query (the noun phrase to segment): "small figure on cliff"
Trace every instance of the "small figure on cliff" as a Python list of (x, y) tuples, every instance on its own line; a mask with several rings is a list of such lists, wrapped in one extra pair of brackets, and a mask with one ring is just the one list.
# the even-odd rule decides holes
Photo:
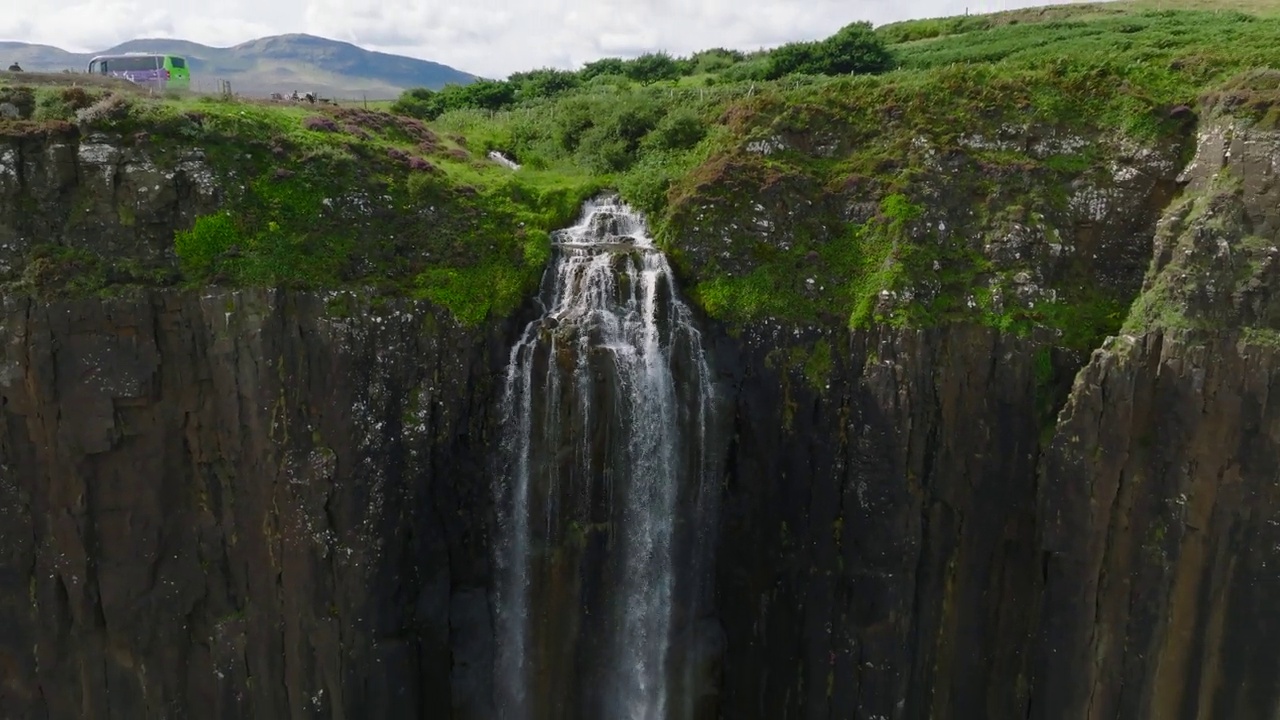
[(20, 67), (19, 63), (15, 61), (8, 68), (8, 72), (22, 72), (22, 68)]

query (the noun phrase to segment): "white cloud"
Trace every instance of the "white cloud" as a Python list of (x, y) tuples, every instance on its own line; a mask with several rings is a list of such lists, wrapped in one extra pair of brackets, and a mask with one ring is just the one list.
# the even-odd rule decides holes
[(213, 45), (230, 45), (264, 35), (303, 32), (351, 42), (362, 46), (436, 61), (492, 78), (539, 66), (573, 67), (601, 57), (661, 50), (682, 54), (717, 45), (751, 50), (789, 41), (822, 38), (851, 21), (866, 20), (879, 24), (908, 18), (977, 13), (1064, 2), (1060, 0), (767, 0), (547, 0), (537, 3), (521, 0), (220, 0), (208, 3), (157, 3), (146, 0), (0, 0), (0, 39), (44, 43), (76, 51), (94, 51), (137, 37), (177, 37)]

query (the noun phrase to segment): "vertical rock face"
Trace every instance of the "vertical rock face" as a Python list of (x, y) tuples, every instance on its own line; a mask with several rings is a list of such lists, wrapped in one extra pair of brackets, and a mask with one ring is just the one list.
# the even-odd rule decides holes
[(1097, 354), (1078, 379), (1045, 459), (1040, 497), (1045, 557), (1045, 591), (1035, 666), (1036, 686), (1031, 718), (1274, 718), (1280, 707), (1280, 503), (1280, 354), (1275, 346), (1260, 346), (1226, 336), (1212, 340), (1156, 334), (1121, 340)]
[(1035, 346), (1030, 341), (1005, 339), (983, 328), (924, 332), (888, 332), (835, 339), (842, 358), (829, 383), (814, 389), (801, 379), (768, 371), (764, 358), (789, 332), (749, 337), (744, 355), (732, 363), (741, 368), (718, 568), (719, 611), (728, 641), (723, 717), (814, 718), (1020, 717), (1029, 692), (1026, 675), (1043, 579), (1036, 539), (1036, 463), (1041, 424), (1038, 414)]
[(0, 140), (0, 280), (9, 281), (20, 276), (29, 253), (39, 246), (55, 246), (96, 256), (130, 260), (141, 266), (161, 266), (172, 262), (173, 230), (189, 227), (198, 215), (215, 210), (223, 194), (216, 177), (198, 150), (191, 151), (162, 169), (146, 150), (115, 136), (93, 135), (77, 139), (73, 128), (70, 137), (11, 139)]
[(1178, 718), (1275, 717), (1280, 711), (1280, 465), (1280, 325), (1280, 218), (1274, 169), (1280, 150), (1280, 134), (1237, 123), (1218, 123), (1202, 132), (1198, 154), (1184, 173), (1187, 195), (1167, 213), (1157, 238), (1153, 263), (1126, 335), (1098, 351), (1077, 380), (1043, 464), (1041, 495), (1046, 588), (1037, 663), (1038, 690), (1032, 718), (1100, 717)]
[(482, 336), (439, 325), (425, 308), (370, 309), (344, 320), (331, 307), (351, 299), (275, 294), (171, 293), (130, 301), (63, 303), (5, 302), (0, 387), (0, 717), (13, 718), (204, 717), (418, 717), (452, 706), (456, 717), (488, 717), (492, 639), (486, 588), (490, 585), (483, 519), (489, 502), (484, 481), (490, 370), (503, 348)]
[(1059, 376), (1074, 374), (1070, 358), (1053, 359), (1029, 341), (1002, 338), (982, 328), (856, 336), (846, 341), (850, 359), (821, 390), (767, 369), (763, 357), (781, 338), (760, 336), (729, 364), (741, 368), (718, 561), (718, 611), (727, 640), (723, 717), (816, 718), (1271, 718), (1280, 707), (1277, 608), (1280, 604), (1280, 360), (1276, 348), (1231, 335), (1209, 338), (1165, 331), (1117, 341), (1093, 357), (1078, 376), (1056, 427), (1045, 424), (1039, 396), (1056, 393), (1042, 363), (1060, 362)]

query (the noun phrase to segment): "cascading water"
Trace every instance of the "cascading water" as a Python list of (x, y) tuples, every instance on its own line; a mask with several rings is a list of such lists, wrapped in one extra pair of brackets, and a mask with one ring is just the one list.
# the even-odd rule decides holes
[(614, 720), (679, 720), (696, 717), (699, 696), (707, 693), (708, 642), (704, 614), (710, 554), (707, 539), (715, 514), (716, 488), (708, 469), (712, 385), (699, 334), (688, 307), (675, 295), (671, 268), (646, 233), (642, 219), (614, 197), (589, 201), (578, 224), (553, 236), (553, 261), (543, 286), (543, 316), (529, 324), (511, 352), (504, 397), (503, 467), (496, 487), (499, 536), (496, 589), (498, 709), (501, 720), (609, 719)]

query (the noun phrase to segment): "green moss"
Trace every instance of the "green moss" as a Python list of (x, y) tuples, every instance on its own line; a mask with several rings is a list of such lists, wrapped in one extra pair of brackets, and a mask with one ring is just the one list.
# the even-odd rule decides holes
[(503, 262), (485, 265), (459, 268), (430, 268), (419, 274), (417, 280), (417, 289), (421, 296), (451, 310), (458, 320), (469, 325), (478, 324), (488, 318), (491, 313), (501, 315), (511, 311), (523, 298), (528, 274)]
[[(785, 393), (788, 395), (788, 404), (791, 391), (790, 380), (785, 373), (793, 373), (803, 378), (812, 389), (818, 392), (824, 391), (829, 383), (834, 367), (831, 342), (826, 338), (821, 338), (811, 343), (803, 342), (773, 349), (766, 358), (766, 367), (784, 373)], [(783, 421), (789, 428), (790, 422), (789, 417)]]
[(55, 245), (38, 245), (29, 252), (20, 286), (41, 295), (74, 295), (95, 294), (101, 292), (107, 284), (107, 268), (100, 258), (86, 251)]
[(1049, 347), (1040, 347), (1033, 356), (1033, 392), (1036, 416), (1040, 430), (1040, 439), (1042, 447), (1047, 447), (1051, 440), (1056, 429), (1057, 415), (1061, 405), (1065, 401), (1069, 388), (1069, 379), (1059, 372), (1055, 362), (1054, 350)]
[(1044, 166), (1055, 172), (1066, 174), (1075, 174), (1082, 173), (1091, 168), (1096, 163), (1096, 157), (1088, 153), (1073, 153), (1069, 154), (1055, 154), (1043, 159)]
[[(820, 311), (847, 318), (851, 326), (862, 326), (873, 318), (876, 298), (882, 290), (893, 287), (904, 266), (898, 254), (907, 225), (919, 217), (922, 209), (900, 194), (892, 194), (880, 203), (880, 215), (866, 223), (850, 225), (846, 234), (827, 241), (797, 242), (788, 250), (759, 247), (760, 261), (754, 269), (742, 276), (714, 275), (693, 287), (694, 298), (711, 316), (734, 323), (747, 323), (767, 317), (806, 322), (818, 320)], [(813, 264), (807, 260), (812, 251), (819, 261)]]
[(693, 296), (708, 314), (717, 318), (744, 321), (759, 317), (785, 317), (795, 310), (803, 307), (802, 300), (782, 288), (784, 280), (776, 275), (774, 269), (767, 267), (757, 267), (744, 277), (719, 276), (700, 282), (693, 290)]
[(352, 317), (353, 313), (353, 307), (351, 294), (346, 293), (339, 293), (326, 300), (325, 307), (325, 312), (333, 317), (344, 319)]
[(135, 225), (136, 221), (136, 215), (135, 208), (126, 202), (121, 202), (117, 207), (117, 212), (120, 225), (127, 227), (131, 227)]
[(1165, 266), (1150, 268), (1146, 289), (1131, 306), (1123, 326), (1124, 332), (1136, 334), (1156, 330), (1201, 331), (1215, 332), (1227, 330), (1239, 331), (1246, 339), (1266, 345), (1275, 330), (1265, 307), (1260, 308), (1248, 299), (1267, 283), (1274, 242), (1253, 235), (1244, 212), (1240, 177), (1233, 172), (1224, 171), (1186, 198), (1161, 241), (1168, 247)]
[(805, 377), (813, 388), (822, 390), (829, 381), (833, 368), (833, 362), (830, 342), (824, 338), (816, 343), (813, 350), (805, 362), (804, 367)]
[(1260, 327), (1247, 327), (1242, 330), (1242, 335), (1245, 341), (1254, 345), (1273, 349), (1280, 350), (1280, 330)]
[(224, 255), (241, 241), (241, 234), (234, 216), (229, 212), (224, 212), (198, 217), (190, 230), (180, 231), (175, 235), (175, 251), (181, 263), (182, 269), (188, 276), (202, 280), (215, 274)]
[(865, 224), (853, 227), (852, 254), (846, 257), (830, 259), (853, 264), (854, 268), (849, 286), (849, 298), (852, 304), (849, 320), (850, 327), (864, 327), (876, 319), (885, 320), (876, 316), (876, 305), (881, 292), (894, 290), (898, 287), (905, 271), (926, 261), (914, 247), (905, 244), (907, 226), (922, 214), (923, 208), (908, 201), (904, 195), (897, 193), (885, 197), (880, 204), (880, 217)]
[(413, 427), (417, 425), (419, 421), (418, 415), (422, 407), (422, 387), (418, 386), (413, 389), (407, 399), (401, 412), (401, 421), (403, 426), (407, 428)]

